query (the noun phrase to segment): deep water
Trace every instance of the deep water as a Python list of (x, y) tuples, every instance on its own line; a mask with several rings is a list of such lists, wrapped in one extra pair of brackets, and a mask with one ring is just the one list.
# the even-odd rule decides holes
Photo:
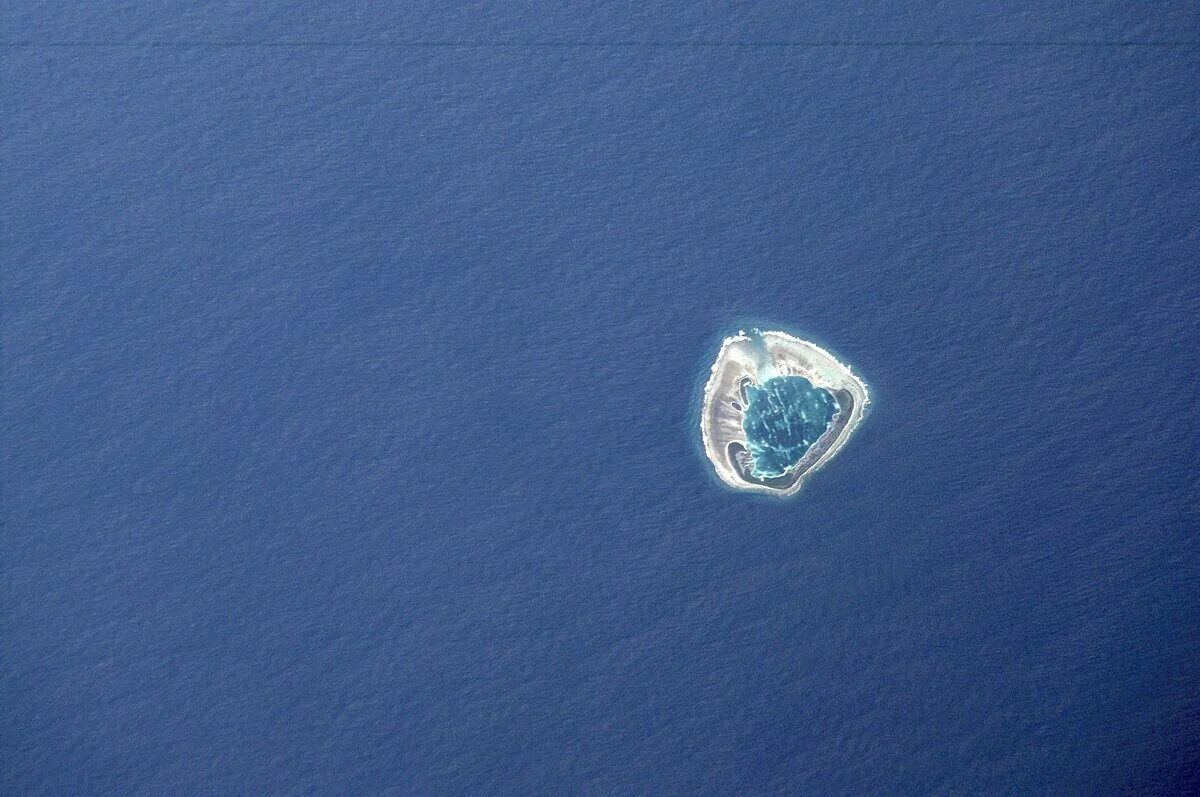
[[(17, 4), (5, 9), (2, 103), (3, 536), (0, 540), (0, 792), (7, 794), (841, 794), (1186, 792), (1200, 785), (1200, 527), (1196, 368), (1200, 334), (1200, 40), (1196, 4), (929, 4), (716, 6), (337, 4), (299, 14), (277, 2)], [(790, 500), (723, 489), (697, 442), (700, 392), (723, 336), (751, 326), (792, 331), (827, 348), (871, 384), (872, 412), (839, 455)]]
[(800, 461), (808, 450), (828, 428), (838, 408), (838, 404), (828, 390), (814, 387), (807, 378), (796, 376), (768, 378), (762, 385), (750, 385), (746, 387), (747, 400), (742, 427), (747, 436), (747, 445), (753, 461), (752, 474), (761, 477), (779, 477)]

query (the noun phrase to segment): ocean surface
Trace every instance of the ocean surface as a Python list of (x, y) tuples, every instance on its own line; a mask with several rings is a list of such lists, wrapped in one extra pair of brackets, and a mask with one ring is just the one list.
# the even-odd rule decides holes
[[(3, 512), (0, 546), (0, 792), (7, 794), (671, 794), (1186, 793), (1200, 788), (1200, 399), (1200, 11), (1195, 3), (810, 5), (768, 2), (723, 11), (705, 4), (339, 4), (309, 8), (234, 2), (6, 4), (0, 28)], [(701, 388), (723, 337), (749, 325), (795, 331), (852, 364), (872, 388), (872, 414), (836, 458), (791, 500), (734, 493), (716, 480), (697, 439)]]

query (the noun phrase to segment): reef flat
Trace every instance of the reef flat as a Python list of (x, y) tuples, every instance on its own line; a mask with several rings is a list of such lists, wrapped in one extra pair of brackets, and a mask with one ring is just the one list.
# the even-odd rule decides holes
[(701, 413), (701, 430), (705, 451), (721, 480), (734, 488), (788, 496), (800, 490), (806, 478), (830, 460), (844, 445), (863, 418), (870, 399), (866, 384), (826, 350), (783, 332), (754, 330), (726, 338), (714, 363), (705, 391)]

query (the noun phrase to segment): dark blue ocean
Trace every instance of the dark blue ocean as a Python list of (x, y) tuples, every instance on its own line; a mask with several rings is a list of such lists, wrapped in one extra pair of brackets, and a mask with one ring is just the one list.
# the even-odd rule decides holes
[[(1200, 11), (1195, 3), (803, 5), (770, 1), (727, 10), (704, 4), (287, 5), (281, 2), (9, 4), (0, 27), (3, 517), (0, 541), (0, 792), (15, 795), (356, 794), (1173, 794), (1200, 789)], [(873, 411), (848, 446), (791, 501), (734, 493), (717, 482), (697, 439), (700, 390), (723, 337), (749, 325), (790, 331), (828, 347), (871, 384)]]

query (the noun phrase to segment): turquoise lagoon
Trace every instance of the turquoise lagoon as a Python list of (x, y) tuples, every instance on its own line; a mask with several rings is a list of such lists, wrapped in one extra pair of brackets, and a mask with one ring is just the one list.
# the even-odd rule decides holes
[(829, 427), (839, 408), (837, 401), (827, 389), (814, 387), (808, 379), (798, 376), (783, 376), (767, 379), (761, 386), (751, 385), (746, 386), (747, 405), (742, 424), (753, 461), (752, 475), (761, 478), (780, 477), (800, 461), (809, 449)]

